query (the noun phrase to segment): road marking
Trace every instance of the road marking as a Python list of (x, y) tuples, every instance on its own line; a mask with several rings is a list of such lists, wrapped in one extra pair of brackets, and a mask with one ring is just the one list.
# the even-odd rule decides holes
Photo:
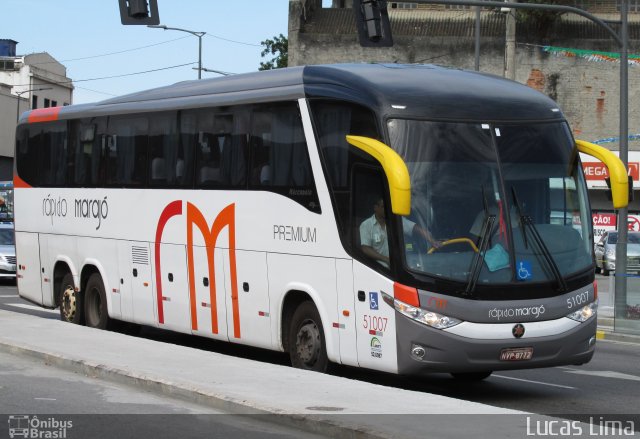
[(640, 381), (640, 376), (637, 376), (618, 372), (612, 371), (596, 371), (580, 370), (565, 368), (565, 372), (581, 375), (594, 376), (598, 377), (620, 379), (634, 381)]
[(8, 303), (4, 305), (20, 308), (27, 309), (44, 312), (52, 313), (56, 314), (60, 312), (59, 311), (40, 307), (32, 305), (16, 303)]
[(12, 295), (0, 295), (0, 298), (18, 298), (18, 295), (14, 295), (16, 294)]
[(549, 383), (530, 380), (512, 377), (507, 376), (497, 375), (490, 375), (493, 377), (499, 378), (524, 382), (541, 385), (543, 385), (561, 388), (573, 390), (579, 390), (575, 387), (573, 387), (555, 384)]
[(38, 397), (34, 397), (34, 400), (51, 401), (57, 401), (57, 399), (55, 398), (50, 398)]

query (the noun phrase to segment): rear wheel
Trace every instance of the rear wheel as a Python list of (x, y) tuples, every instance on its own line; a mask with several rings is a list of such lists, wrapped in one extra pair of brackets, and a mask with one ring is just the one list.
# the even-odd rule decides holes
[(71, 273), (67, 273), (63, 278), (59, 288), (59, 293), (60, 316), (62, 321), (78, 324), (83, 324), (84, 309), (81, 292), (76, 291)]
[(477, 372), (455, 373), (450, 374), (457, 380), (468, 382), (479, 381), (484, 380), (492, 374), (492, 371), (486, 371), (482, 372)]
[(609, 270), (605, 267), (607, 267), (607, 262), (605, 258), (603, 258), (602, 267), (602, 275), (605, 276), (609, 276)]
[(319, 314), (315, 306), (312, 302), (308, 301), (300, 304), (293, 315), (289, 332), (289, 347), (291, 362), (294, 367), (322, 372), (326, 371), (328, 367), (328, 356), (327, 356), (325, 339)]
[(108, 315), (106, 295), (102, 279), (99, 273), (93, 273), (89, 278), (86, 285), (84, 295), (85, 313), (86, 325), (90, 327), (101, 329), (108, 329), (111, 321)]

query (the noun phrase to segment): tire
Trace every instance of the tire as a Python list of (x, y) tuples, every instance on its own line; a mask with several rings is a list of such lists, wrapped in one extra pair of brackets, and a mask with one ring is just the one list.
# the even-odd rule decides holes
[(111, 321), (108, 314), (106, 295), (102, 279), (99, 273), (93, 273), (87, 282), (84, 293), (84, 305), (86, 326), (99, 329), (109, 329)]
[(492, 371), (486, 371), (482, 372), (477, 372), (455, 373), (450, 374), (457, 380), (467, 382), (472, 382), (481, 381), (489, 377), (492, 373)]
[(603, 276), (609, 276), (609, 271), (606, 267), (607, 261), (606, 263), (606, 259), (603, 258), (602, 267), (602, 271), (601, 271)]
[(315, 305), (311, 301), (307, 301), (300, 304), (293, 315), (289, 331), (289, 350), (292, 366), (297, 368), (322, 372), (326, 372), (329, 364), (326, 348), (325, 338), (320, 317)]
[(59, 288), (58, 295), (60, 317), (62, 321), (78, 324), (84, 324), (84, 314), (83, 295), (78, 291), (76, 291), (71, 273), (67, 273), (63, 278)]

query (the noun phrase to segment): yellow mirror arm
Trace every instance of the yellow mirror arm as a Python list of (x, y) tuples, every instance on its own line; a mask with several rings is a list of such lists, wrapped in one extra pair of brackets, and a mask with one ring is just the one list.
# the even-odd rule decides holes
[(588, 142), (580, 140), (576, 140), (576, 144), (578, 151), (587, 154), (596, 158), (602, 162), (607, 166), (609, 172), (613, 203), (614, 209), (625, 208), (628, 204), (629, 191), (627, 170), (622, 162), (617, 156), (607, 149), (598, 145)]
[(377, 140), (367, 137), (347, 135), (346, 140), (352, 145), (362, 150), (376, 159), (382, 166), (385, 173), (390, 191), (391, 207), (394, 214), (406, 216), (410, 214), (411, 206), (411, 190), (410, 179), (408, 169), (403, 159), (391, 148), (385, 144)]

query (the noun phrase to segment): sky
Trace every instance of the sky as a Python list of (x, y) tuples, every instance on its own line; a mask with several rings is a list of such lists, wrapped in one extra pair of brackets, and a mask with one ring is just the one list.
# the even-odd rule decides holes
[[(144, 26), (121, 25), (118, 0), (0, 0), (0, 9), (3, 19), (0, 28), (0, 39), (11, 39), (18, 42), (16, 55), (46, 52), (67, 67), (67, 76), (75, 81), (73, 104), (94, 102), (129, 93), (197, 78), (198, 38), (188, 33), (178, 31), (148, 28)], [(202, 39), (202, 64), (204, 68), (233, 73), (257, 71), (261, 61), (270, 60), (271, 56), (262, 58), (260, 42), (288, 32), (288, 0), (158, 0), (160, 23), (167, 26), (207, 33)], [(213, 73), (202, 72), (203, 79), (220, 76)]]

